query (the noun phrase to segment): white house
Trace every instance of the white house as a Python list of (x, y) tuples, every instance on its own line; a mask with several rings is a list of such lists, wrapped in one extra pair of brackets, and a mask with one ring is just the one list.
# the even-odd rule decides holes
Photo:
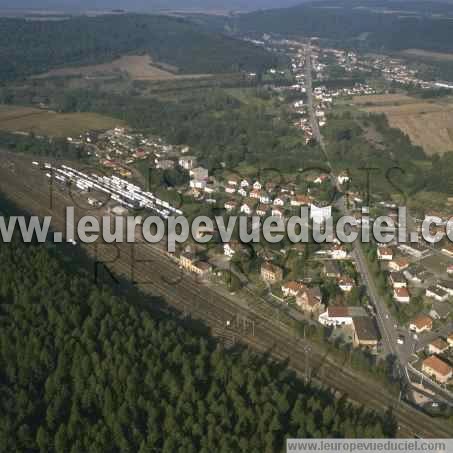
[(328, 307), (327, 311), (319, 315), (318, 322), (325, 326), (332, 326), (336, 327), (339, 326), (352, 325), (353, 319), (349, 312), (348, 307)]
[(253, 184), (253, 189), (256, 190), (261, 190), (262, 188), (262, 186), (260, 182), (259, 181), (255, 181)]
[(279, 197), (276, 197), (273, 202), (274, 205), (277, 206), (284, 206), (285, 203), (283, 198)]
[(240, 210), (242, 214), (243, 213), (247, 215), (251, 215), (253, 211), (253, 209), (249, 204), (245, 203), (241, 206)]
[(337, 260), (346, 259), (348, 256), (347, 250), (342, 246), (337, 244), (334, 244), (330, 250), (330, 254), (332, 258), (332, 259)]
[(354, 280), (351, 278), (347, 276), (344, 276), (339, 279), (338, 284), (339, 288), (344, 292), (351, 292), (355, 285), (354, 284)]
[(229, 185), (225, 188), (225, 192), (229, 194), (234, 194), (236, 192), (236, 188), (234, 186), (230, 185)]
[(324, 223), (327, 219), (331, 217), (332, 207), (330, 206), (319, 207), (315, 205), (311, 204), (310, 207), (310, 218), (315, 222), (320, 224)]
[(274, 217), (283, 218), (284, 216), (284, 214), (282, 210), (278, 208), (273, 208), (272, 211), (272, 216)]

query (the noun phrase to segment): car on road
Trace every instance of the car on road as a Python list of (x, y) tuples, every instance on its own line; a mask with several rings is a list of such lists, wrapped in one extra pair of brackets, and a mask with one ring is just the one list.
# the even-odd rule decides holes
[(399, 335), (397, 341), (398, 344), (400, 345), (404, 345), (405, 343), (405, 337), (403, 335)]

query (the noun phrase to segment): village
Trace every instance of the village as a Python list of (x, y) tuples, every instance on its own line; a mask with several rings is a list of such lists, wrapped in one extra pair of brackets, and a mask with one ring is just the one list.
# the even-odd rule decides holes
[[(313, 245), (284, 243), (279, 248), (260, 245), (251, 249), (235, 239), (223, 244), (214, 230), (215, 244), (201, 244), (191, 238), (171, 256), (185, 272), (195, 274), (202, 284), (226, 286), (232, 295), (246, 287), (258, 297), (285, 308), (296, 319), (323, 326), (329, 331), (332, 341), (337, 339), (377, 355), (383, 354), (382, 339), (376, 321), (376, 312), (370, 304), (350, 246), (342, 245), (334, 236), (329, 243)], [(89, 132), (77, 138), (68, 137), (68, 142), (83, 144), (101, 172), (117, 179), (124, 188), (133, 180), (146, 185), (143, 168), (152, 172), (176, 172), (179, 176), (175, 185), (168, 187), (153, 198), (167, 204), (164, 219), (173, 210), (185, 213), (185, 207), (172, 207), (171, 202), (176, 192), (193, 213), (200, 207), (210, 206), (222, 209), (226, 215), (258, 216), (263, 222), (269, 215), (286, 223), (305, 206), (309, 211), (311, 221), (322, 225), (335, 211), (327, 196), (331, 185), (330, 175), (319, 172), (306, 173), (302, 181), (290, 180), (282, 184), (268, 175), (244, 176), (225, 168), (213, 175), (201, 164), (195, 152), (189, 146), (171, 145), (160, 137), (148, 136), (123, 127), (101, 132)], [(397, 314), (398, 346), (403, 350), (414, 369), (438, 384), (449, 385), (453, 382), (453, 323), (452, 302), (453, 294), (453, 246), (444, 240), (437, 248), (422, 242), (418, 244), (372, 244), (370, 255), (384, 279), (382, 293), (390, 310)], [(350, 88), (330, 89), (323, 84), (328, 68), (326, 53), (348, 72), (368, 67), (355, 53), (313, 46), (311, 56), (316, 80), (320, 82), (313, 90), (315, 118), (322, 129), (327, 123), (329, 111), (335, 99), (345, 96), (376, 94), (376, 90), (368, 84), (357, 84)], [(307, 103), (306, 65), (304, 47), (292, 57), (290, 70), (295, 82), (285, 89), (300, 94), (300, 98), (287, 106), (300, 117), (293, 125), (303, 131), (307, 145), (314, 139)], [(371, 65), (399, 83), (417, 83), (423, 87), (429, 87), (414, 78), (414, 74), (393, 60), (376, 58)], [(348, 190), (349, 175), (345, 172), (336, 176), (336, 184), (343, 189), (354, 204), (353, 214), (357, 219), (360, 229), (363, 201), (360, 194)], [(412, 219), (419, 230), (422, 220), (439, 214), (446, 224), (448, 213), (435, 213), (427, 210), (424, 217)], [(93, 207), (97, 202), (91, 187), (78, 185), (78, 190), (89, 198)], [(383, 200), (379, 201), (388, 215), (394, 216), (396, 207)], [(112, 204), (120, 204), (122, 209), (115, 212), (125, 215), (131, 207), (112, 198)], [(152, 188), (147, 188), (146, 197), (152, 196)], [(283, 87), (274, 87), (280, 93)]]

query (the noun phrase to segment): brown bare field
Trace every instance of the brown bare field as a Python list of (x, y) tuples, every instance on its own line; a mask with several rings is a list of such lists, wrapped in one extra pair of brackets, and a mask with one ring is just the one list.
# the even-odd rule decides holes
[(393, 97), (386, 105), (383, 101), (371, 106), (362, 104), (362, 110), (372, 113), (384, 113), (387, 117), (391, 127), (398, 128), (408, 135), (412, 142), (423, 147), (428, 154), (437, 154), (449, 151), (453, 151), (453, 104), (442, 102), (418, 102), (415, 99), (406, 97), (413, 100), (395, 104)]
[(368, 104), (379, 105), (383, 104), (386, 105), (394, 103), (410, 103), (415, 101), (415, 99), (408, 96), (404, 94), (380, 94), (378, 95), (354, 96), (352, 100), (355, 105), (363, 105)]
[(46, 73), (34, 76), (34, 78), (43, 78), (63, 76), (78, 76), (95, 78), (105, 76), (126, 75), (133, 80), (147, 80), (151, 81), (168, 80), (185, 79), (205, 77), (210, 77), (206, 74), (180, 75), (176, 73), (177, 69), (168, 65), (155, 65), (149, 55), (130, 55), (123, 56), (109, 63), (75, 67), (68, 67), (50, 70)]
[(449, 53), (434, 52), (417, 49), (409, 49), (401, 52), (403, 55), (419, 57), (432, 60), (439, 61), (453, 61), (453, 54)]
[(28, 133), (32, 132), (39, 135), (58, 137), (77, 136), (88, 130), (103, 130), (126, 124), (122, 121), (106, 116), (94, 113), (72, 113), (64, 114), (26, 107), (0, 105), (0, 130), (15, 132), (24, 132)]

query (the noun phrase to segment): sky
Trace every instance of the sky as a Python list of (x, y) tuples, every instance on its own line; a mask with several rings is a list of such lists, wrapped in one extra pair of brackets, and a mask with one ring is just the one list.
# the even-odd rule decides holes
[(251, 10), (284, 7), (302, 3), (303, 0), (90, 0), (0, 0), (0, 8), (5, 9), (72, 9), (85, 10), (121, 8), (129, 10), (142, 11), (150, 11), (158, 9), (169, 9), (218, 10), (226, 11), (229, 10)]

